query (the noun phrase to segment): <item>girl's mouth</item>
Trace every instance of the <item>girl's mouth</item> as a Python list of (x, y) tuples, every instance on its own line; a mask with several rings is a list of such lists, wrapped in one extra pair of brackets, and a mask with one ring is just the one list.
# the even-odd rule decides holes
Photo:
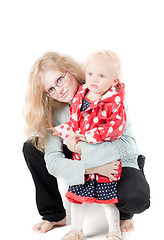
[(94, 88), (98, 88), (98, 86), (94, 84), (89, 85)]

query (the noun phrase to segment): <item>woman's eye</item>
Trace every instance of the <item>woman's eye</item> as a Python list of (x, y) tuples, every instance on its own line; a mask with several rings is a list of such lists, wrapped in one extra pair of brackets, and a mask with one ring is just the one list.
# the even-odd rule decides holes
[(57, 79), (57, 84), (62, 82), (64, 77), (62, 76)]
[(89, 76), (92, 76), (92, 73), (88, 73)]
[(52, 87), (47, 91), (50, 93), (53, 91), (54, 91), (54, 87)]

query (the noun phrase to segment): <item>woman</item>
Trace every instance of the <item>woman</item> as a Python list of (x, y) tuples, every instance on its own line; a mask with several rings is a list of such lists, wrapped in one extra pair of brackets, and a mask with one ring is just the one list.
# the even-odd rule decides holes
[(81, 161), (71, 161), (71, 154), (60, 139), (47, 132), (47, 126), (54, 126), (69, 121), (69, 107), (80, 83), (82, 85), (84, 78), (84, 73), (81, 66), (71, 58), (53, 52), (47, 53), (35, 63), (30, 75), (29, 80), (28, 90), (25, 102), (24, 114), (26, 119), (27, 135), (31, 136), (30, 140), (24, 144), (23, 150), (26, 162), (32, 174), (36, 188), (36, 200), (39, 212), (43, 217), (43, 222), (34, 226), (34, 230), (41, 232), (45, 232), (51, 229), (55, 225), (64, 225), (66, 222), (66, 215), (57, 185), (56, 177), (61, 179), (70, 185), (75, 185), (84, 183), (84, 173), (98, 173), (115, 180), (113, 175), (117, 173), (117, 162), (114, 161), (121, 158), (123, 167), (121, 179), (118, 184), (118, 196), (119, 202), (117, 206), (120, 211), (121, 223), (121, 231), (129, 231), (134, 229), (132, 220), (133, 214), (142, 212), (148, 208), (150, 204), (149, 197), (149, 187), (142, 171), (144, 158), (138, 152), (135, 140), (131, 128), (131, 123), (126, 109), (127, 121), (123, 136), (119, 140), (112, 142), (106, 142), (96, 145), (83, 142), (78, 144), (71, 138), (67, 141), (69, 149), (81, 153)]

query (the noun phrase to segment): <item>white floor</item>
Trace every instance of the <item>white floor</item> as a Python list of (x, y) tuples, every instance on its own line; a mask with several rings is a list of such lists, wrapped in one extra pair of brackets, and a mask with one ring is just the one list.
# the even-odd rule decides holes
[[(25, 210), (26, 215), (23, 219), (13, 218), (13, 221), (7, 221), (7, 230), (5, 234), (7, 240), (12, 238), (16, 239), (31, 240), (60, 240), (63, 235), (69, 231), (70, 225), (64, 227), (56, 228), (45, 234), (40, 234), (35, 232), (31, 229), (34, 224), (41, 220), (37, 216), (36, 212), (34, 213), (31, 212), (31, 208), (28, 215)], [(160, 231), (157, 227), (158, 225), (155, 218), (152, 215), (152, 209), (142, 214), (135, 216), (134, 220), (135, 222), (135, 231), (131, 233), (124, 234), (123, 239), (126, 240), (135, 240), (139, 239), (143, 240), (152, 239), (163, 239), (162, 230)], [(90, 206), (88, 210), (87, 215), (85, 219), (84, 228), (85, 239), (88, 240), (103, 240), (107, 234), (108, 230), (107, 223), (103, 213), (100, 207)], [(31, 220), (29, 217), (31, 214)]]
[[(70, 229), (70, 225), (64, 226), (65, 227), (56, 228), (45, 234), (41, 234), (37, 233), (32, 230), (33, 225), (41, 221), (41, 218), (38, 213), (35, 203), (35, 190), (31, 176), (27, 169), (22, 157), (21, 166), (21, 172), (16, 174), (14, 179), (14, 173), (13, 176), (13, 181), (15, 188), (11, 188), (9, 193), (8, 189), (12, 185), (6, 184), (7, 188), (4, 189), (7, 197), (8, 198), (0, 199), (5, 202), (2, 205), (2, 216), (1, 220), (2, 222), (1, 235), (3, 232), (6, 240), (12, 239), (13, 238), (19, 240), (21, 239), (26, 240), (60, 240), (63, 235)], [(134, 219), (135, 227), (135, 231), (131, 233), (124, 234), (124, 240), (151, 239), (163, 239), (162, 222), (160, 223), (161, 217), (164, 213), (157, 202), (155, 185), (152, 185), (150, 181), (149, 182), (152, 186), (152, 195), (151, 199), (152, 203), (150, 209), (139, 215), (135, 215)], [(87, 211), (84, 222), (84, 232), (86, 240), (92, 239), (97, 240), (104, 239), (108, 232), (108, 227), (103, 210), (100, 205), (96, 205), (88, 204)], [(64, 189), (60, 183), (61, 191), (63, 195)], [(67, 205), (67, 209), (69, 209)]]

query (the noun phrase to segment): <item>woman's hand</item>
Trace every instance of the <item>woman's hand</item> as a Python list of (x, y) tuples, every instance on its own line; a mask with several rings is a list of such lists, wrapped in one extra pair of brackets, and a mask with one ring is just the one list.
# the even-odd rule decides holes
[(110, 179), (114, 181), (118, 181), (117, 180), (113, 175), (119, 174), (118, 173), (118, 165), (119, 161), (115, 161), (115, 162), (110, 163), (97, 167), (89, 169), (88, 168), (85, 172), (85, 174), (92, 174), (97, 173), (101, 175), (109, 178)]

